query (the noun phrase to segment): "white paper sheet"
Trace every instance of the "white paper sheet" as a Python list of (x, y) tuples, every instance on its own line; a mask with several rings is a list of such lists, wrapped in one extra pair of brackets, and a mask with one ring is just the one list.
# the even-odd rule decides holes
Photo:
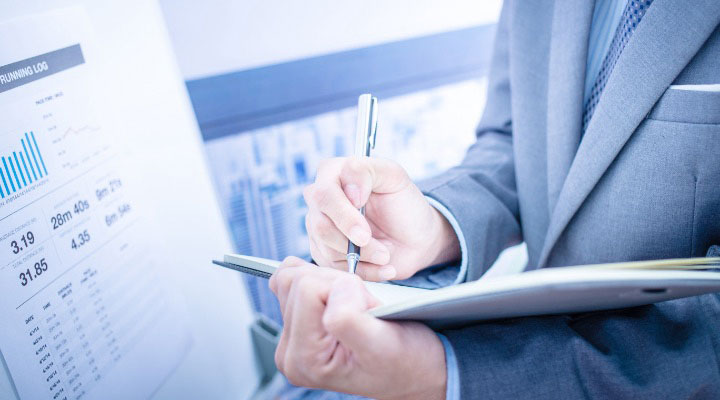
[(0, 25), (0, 109), (4, 115), (0, 135), (0, 230), (0, 348), (19, 396), (24, 399), (110, 399), (149, 398), (168, 377), (191, 347), (191, 337), (163, 281), (152, 249), (153, 239), (142, 198), (133, 187), (133, 161), (123, 157), (114, 145), (113, 135), (119, 134), (98, 117), (106, 93), (99, 91), (89, 20), (79, 8), (18, 19)]

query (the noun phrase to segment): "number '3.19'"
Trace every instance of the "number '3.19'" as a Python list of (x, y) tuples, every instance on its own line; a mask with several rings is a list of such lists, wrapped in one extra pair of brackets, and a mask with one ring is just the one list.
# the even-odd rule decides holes
[(12, 240), (10, 244), (11, 249), (14, 254), (18, 254), (23, 250), (27, 248), (34, 243), (35, 239), (33, 232), (29, 231), (24, 234), (17, 240)]

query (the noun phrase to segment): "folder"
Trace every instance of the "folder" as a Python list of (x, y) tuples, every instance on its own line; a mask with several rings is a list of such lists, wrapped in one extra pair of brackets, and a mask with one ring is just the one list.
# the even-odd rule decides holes
[[(602, 264), (538, 269), (511, 275), (495, 277), (432, 290), (409, 287), (390, 283), (365, 282), (366, 289), (383, 304), (367, 311), (380, 319), (420, 321), (433, 328), (457, 327), (480, 321), (530, 316), (577, 313), (625, 308), (646, 305), (681, 298), (711, 293), (720, 292), (720, 258), (691, 258)], [(213, 261), (218, 265), (259, 276), (268, 277), (281, 265), (279, 261), (235, 254), (226, 254), (222, 261)]]

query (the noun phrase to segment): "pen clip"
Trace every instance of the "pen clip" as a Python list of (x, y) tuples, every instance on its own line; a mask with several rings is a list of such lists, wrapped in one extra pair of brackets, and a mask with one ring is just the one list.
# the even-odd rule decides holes
[(371, 99), (371, 129), (370, 134), (368, 138), (370, 148), (374, 150), (376, 143), (377, 130), (378, 120), (378, 114), (377, 99), (374, 95)]

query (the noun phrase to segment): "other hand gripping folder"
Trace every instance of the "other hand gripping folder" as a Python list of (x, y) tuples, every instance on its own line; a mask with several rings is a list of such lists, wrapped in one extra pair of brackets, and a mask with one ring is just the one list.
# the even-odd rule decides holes
[[(469, 282), (434, 290), (413, 288), (387, 283), (365, 282), (367, 289), (384, 304), (367, 311), (378, 318), (392, 320), (410, 320), (421, 321), (434, 328), (460, 326), (479, 321), (515, 317), (572, 313), (623, 308), (637, 306), (720, 291), (720, 258), (698, 258), (617, 263), (543, 269)], [(234, 254), (226, 254), (223, 261), (213, 261), (218, 265), (259, 276), (269, 278), (279, 266), (279, 261)]]

